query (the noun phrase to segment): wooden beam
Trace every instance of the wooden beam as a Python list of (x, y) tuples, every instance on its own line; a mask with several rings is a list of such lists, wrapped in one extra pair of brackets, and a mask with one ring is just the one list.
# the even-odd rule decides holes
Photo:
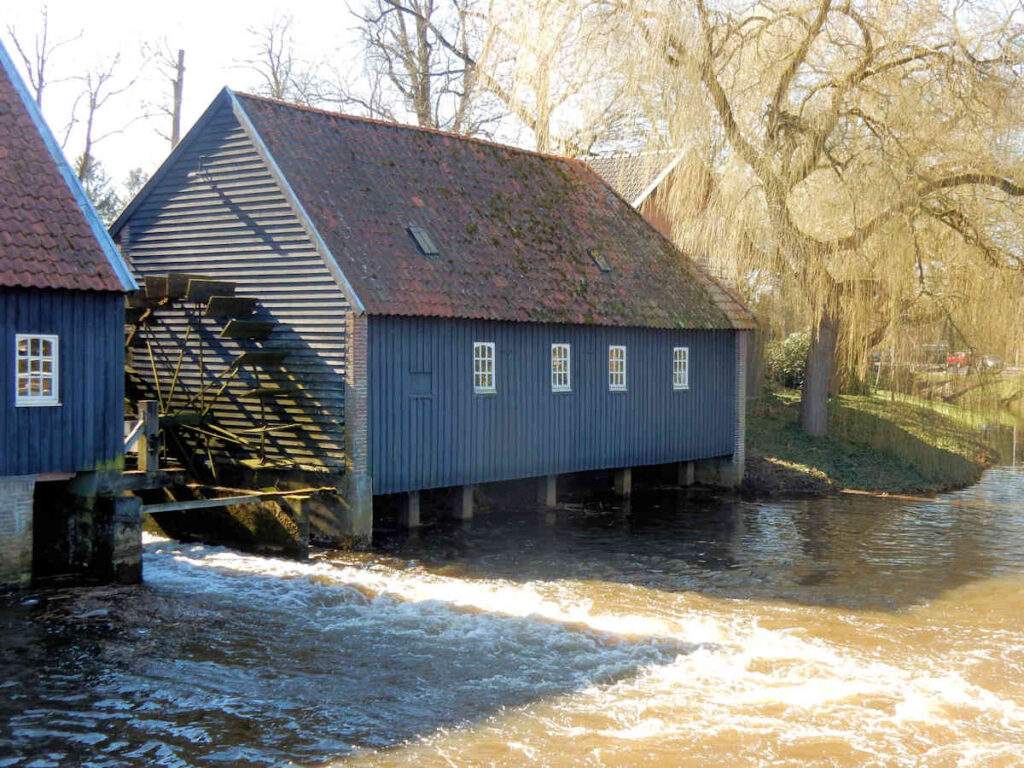
[(114, 476), (108, 480), (101, 480), (97, 492), (103, 494), (127, 491), (153, 490), (171, 485), (177, 485), (183, 483), (185, 476), (184, 470), (179, 468), (169, 468), (153, 472), (146, 472), (134, 470), (125, 471)]
[(142, 426), (141, 433), (138, 438), (138, 469), (145, 472), (156, 472), (159, 468), (159, 411), (157, 401), (143, 400), (138, 403), (139, 422)]
[(239, 393), (238, 396), (244, 398), (267, 399), (275, 399), (290, 400), (302, 395), (305, 391), (298, 387), (284, 387), (269, 385), (245, 390)]
[(199, 499), (142, 505), (141, 512), (150, 514), (157, 513), (217, 508), (241, 504), (253, 503), (273, 498), (293, 497), (306, 498), (302, 491), (290, 491), (258, 492), (243, 495), (222, 497), (210, 499)]

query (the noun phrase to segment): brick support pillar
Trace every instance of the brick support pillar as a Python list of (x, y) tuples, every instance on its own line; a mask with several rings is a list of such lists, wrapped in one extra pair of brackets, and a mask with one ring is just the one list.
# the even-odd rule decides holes
[(345, 383), (345, 432), (346, 470), (339, 487), (344, 504), (337, 514), (336, 535), (327, 538), (335, 538), (338, 544), (348, 544), (360, 547), (369, 546), (372, 536), (373, 520), (372, 483), (368, 467), (368, 318), (350, 311), (347, 316), (347, 353)]
[(34, 476), (17, 476), (15, 477), (0, 477), (0, 586), (23, 586), (30, 582), (32, 574)]

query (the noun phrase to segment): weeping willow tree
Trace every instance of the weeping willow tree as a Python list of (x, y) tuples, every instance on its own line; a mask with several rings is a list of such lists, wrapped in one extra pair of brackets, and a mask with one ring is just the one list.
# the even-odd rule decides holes
[(1022, 332), (1024, 187), (1022, 77), (1024, 34), (1015, 9), (918, 0), (783, 3), (692, 0), (600, 0), (589, 6), (587, 38), (590, 49), (603, 48), (630, 87), (630, 103), (650, 144), (689, 148), (688, 170), (664, 200), (681, 244), (732, 275), (749, 296), (775, 295), (776, 307), (806, 323), (812, 335), (801, 408), (802, 428), (816, 436), (827, 432), (827, 400), (836, 385), (862, 367), (869, 348), (895, 348), (914, 328), (948, 328), (968, 347), (979, 343), (1009, 351)]

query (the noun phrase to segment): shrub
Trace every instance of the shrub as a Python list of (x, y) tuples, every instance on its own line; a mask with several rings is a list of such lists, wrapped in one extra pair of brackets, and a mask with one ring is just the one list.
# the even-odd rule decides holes
[(806, 332), (797, 332), (791, 334), (781, 341), (773, 340), (766, 345), (765, 352), (765, 372), (768, 379), (775, 384), (789, 388), (798, 389), (802, 387), (804, 381), (807, 356), (810, 344), (810, 334)]

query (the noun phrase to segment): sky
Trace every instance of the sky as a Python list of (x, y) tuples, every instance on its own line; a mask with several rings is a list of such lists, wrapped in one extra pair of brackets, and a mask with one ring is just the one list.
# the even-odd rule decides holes
[[(128, 93), (114, 98), (99, 116), (98, 134), (114, 132), (98, 144), (95, 153), (114, 182), (120, 185), (134, 167), (151, 174), (170, 151), (169, 143), (158, 131), (169, 132), (169, 117), (139, 118), (151, 110), (146, 103), (168, 101), (171, 87), (154, 66), (144, 66), (143, 46), (165, 44), (174, 50), (184, 49), (186, 66), (182, 126), (183, 135), (225, 84), (240, 91), (254, 88), (257, 78), (243, 62), (252, 56), (253, 39), (247, 28), (264, 26), (280, 14), (292, 14), (292, 31), (304, 58), (351, 64), (358, 69), (359, 48), (353, 31), (354, 21), (344, 0), (296, 0), (290, 3), (277, 0), (166, 0), (159, 2), (116, 0), (48, 0), (51, 42), (81, 36), (56, 52), (47, 67), (50, 84), (44, 94), (43, 112), (59, 141), (63, 137), (73, 103), (82, 88), (73, 78), (121, 53), (122, 64), (115, 79), (120, 85), (139, 79)], [(11, 42), (8, 26), (12, 27), (24, 46), (31, 46), (40, 25), (41, 0), (0, 0), (0, 37), (25, 77), (23, 65)], [(71, 161), (81, 152), (81, 132), (73, 132), (64, 150)]]

